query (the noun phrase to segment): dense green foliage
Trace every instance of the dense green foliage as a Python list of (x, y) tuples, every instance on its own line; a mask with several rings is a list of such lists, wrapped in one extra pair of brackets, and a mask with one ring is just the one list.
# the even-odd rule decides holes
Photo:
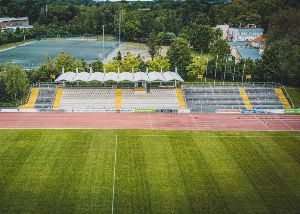
[[(0, 17), (7, 16), (28, 16), (35, 29), (25, 31), (27, 38), (34, 38), (41, 35), (58, 34), (102, 34), (102, 25), (104, 25), (106, 34), (119, 35), (119, 22), (120, 20), (121, 39), (127, 41), (137, 41), (146, 42), (152, 57), (157, 56), (161, 45), (174, 43), (176, 37), (181, 37), (188, 41), (188, 45), (198, 52), (210, 53), (213, 59), (209, 64), (208, 73), (209, 77), (214, 77), (216, 55), (220, 55), (218, 64), (223, 66), (217, 69), (218, 77), (225, 76), (220, 74), (226, 69), (224, 64), (226, 56), (229, 52), (229, 47), (220, 37), (220, 33), (212, 28), (216, 25), (227, 23), (236, 26), (255, 23), (258, 27), (264, 27), (267, 40), (267, 49), (261, 60), (255, 63), (250, 62), (251, 66), (247, 72), (254, 74), (254, 81), (273, 81), (300, 86), (300, 75), (299, 66), (300, 58), (299, 49), (300, 22), (299, 1), (293, 0), (236, 0), (227, 4), (207, 4), (207, 1), (188, 0), (183, 2), (169, 0), (150, 2), (142, 2), (128, 3), (124, 2), (114, 3), (110, 2), (76, 1), (48, 1), (40, 0), (36, 1), (30, 0), (21, 1), (17, 0), (1, 0)], [(0, 44), (19, 41), (23, 39), (23, 31), (13, 33), (6, 31), (0, 34)], [(187, 78), (187, 67), (192, 59), (177, 63), (174, 58), (169, 58), (172, 70), (178, 63), (181, 74)], [(236, 64), (238, 78), (244, 63)], [(229, 63), (226, 67), (233, 67)]]
[(290, 97), (293, 101), (295, 108), (300, 108), (300, 88), (292, 87), (286, 87), (286, 89)]
[[(203, 132), (181, 131), (145, 131), (53, 130), (0, 130), (0, 213), (26, 213), (30, 212), (45, 213), (111, 213), (113, 208), (115, 213), (169, 213), (171, 209), (173, 213), (271, 213), (275, 211), (279, 213), (296, 213), (299, 209), (300, 187), (300, 143), (299, 132)], [(113, 184), (115, 188), (113, 197)]]
[(172, 70), (174, 71), (176, 67), (178, 69), (178, 73), (184, 78), (188, 77), (187, 76), (187, 71), (186, 73), (187, 67), (191, 62), (192, 59), (191, 54), (191, 50), (187, 41), (183, 38), (178, 37), (174, 42), (173, 42), (171, 46), (168, 50), (167, 53), (167, 57), (168, 57), (170, 61), (171, 69)]
[(29, 89), (29, 83), (28, 78), (26, 74), (21, 67), (9, 65), (5, 65), (0, 67), (0, 101), (1, 107), (4, 102), (6, 106), (15, 106), (21, 101), (25, 99), (28, 93)]

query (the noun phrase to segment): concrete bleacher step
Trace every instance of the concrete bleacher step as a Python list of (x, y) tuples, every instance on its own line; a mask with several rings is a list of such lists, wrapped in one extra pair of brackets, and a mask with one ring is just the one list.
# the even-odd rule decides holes
[(251, 103), (247, 94), (246, 89), (240, 89), (240, 94), (247, 110), (253, 110), (253, 107)]
[(182, 89), (176, 89), (176, 93), (178, 100), (179, 108), (182, 109), (186, 109), (186, 104), (183, 93)]
[(58, 110), (60, 108), (60, 104), (62, 96), (63, 89), (62, 88), (58, 88), (56, 92), (56, 96), (55, 97), (53, 106), (53, 110)]
[(274, 90), (278, 97), (278, 98), (283, 106), (285, 110), (286, 109), (290, 109), (291, 107), (291, 106), (288, 100), (283, 92), (281, 88), (275, 88)]
[(39, 94), (39, 88), (33, 88), (30, 93), (30, 95), (28, 101), (25, 105), (20, 106), (20, 108), (34, 108), (35, 106), (35, 104)]
[(122, 106), (122, 90), (120, 89), (116, 89), (116, 110), (121, 110)]

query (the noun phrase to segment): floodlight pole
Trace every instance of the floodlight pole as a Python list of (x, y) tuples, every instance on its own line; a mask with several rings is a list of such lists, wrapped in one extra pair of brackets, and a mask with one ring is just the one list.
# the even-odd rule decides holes
[(244, 83), (244, 79), (245, 65), (245, 61), (244, 63), (242, 77), (242, 85)]
[(119, 18), (119, 47), (121, 43), (121, 37), (120, 39), (121, 35), (121, 21), (122, 11), (120, 11)]
[(209, 58), (207, 58), (207, 61), (205, 75), (205, 81), (206, 83), (206, 79), (208, 67)]
[(102, 61), (103, 61), (105, 56), (104, 53), (104, 41), (105, 43), (104, 39), (105, 31), (104, 25), (102, 25), (103, 35), (103, 39), (102, 43), (103, 41), (102, 46)]
[(236, 67), (236, 65), (234, 61), (234, 65), (233, 78), (233, 83), (235, 81), (235, 77)]
[(218, 55), (217, 53), (216, 64), (215, 73), (214, 82), (214, 87), (215, 85), (217, 73), (216, 75), (217, 72), (218, 60)]
[(223, 86), (225, 84), (226, 72), (227, 68), (227, 64), (228, 56), (227, 56), (225, 64), (225, 67), (223, 79)]
[(24, 43), (26, 39), (25, 33), (25, 29), (23, 27), (23, 33)]

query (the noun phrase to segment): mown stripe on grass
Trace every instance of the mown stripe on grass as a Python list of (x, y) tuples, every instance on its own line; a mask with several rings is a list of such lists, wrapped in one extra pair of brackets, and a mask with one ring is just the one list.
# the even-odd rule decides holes
[(260, 196), (253, 187), (250, 182), (231, 155), (226, 149), (224, 143), (229, 141), (233, 144), (240, 143), (237, 139), (230, 139), (226, 138), (224, 139), (220, 139), (220, 141), (215, 141), (212, 139), (207, 139), (204, 141), (198, 139), (197, 144), (198, 148), (202, 151), (203, 155), (206, 160), (208, 166), (211, 170), (212, 174), (216, 181), (227, 205), (230, 213), (264, 213), (268, 211), (265, 206)]
[(212, 210), (216, 212), (229, 212), (228, 208), (220, 191), (218, 184), (215, 179), (203, 155), (203, 151), (201, 149), (197, 148), (195, 138), (188, 136), (184, 138), (177, 138), (170, 135), (170, 140), (172, 144), (173, 151), (177, 159), (177, 162), (181, 172), (181, 178), (185, 184), (187, 195), (193, 213), (194, 212), (202, 212), (206, 213)]
[(265, 203), (265, 205), (269, 210), (271, 212), (295, 212), (295, 199), (287, 189), (284, 183), (280, 177), (276, 174), (275, 169), (268, 165), (268, 161), (263, 158), (257, 151), (253, 146), (251, 139), (244, 138), (241, 143), (236, 143), (226, 142), (225, 145), (228, 152), (231, 150), (235, 151), (231, 153), (233, 157), (250, 181), (257, 192), (261, 197)]

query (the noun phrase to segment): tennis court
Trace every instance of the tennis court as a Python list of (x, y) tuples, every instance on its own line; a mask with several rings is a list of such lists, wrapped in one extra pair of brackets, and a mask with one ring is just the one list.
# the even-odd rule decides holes
[[(41, 40), (39, 41), (35, 41), (26, 45), (16, 47), (12, 49), (6, 51), (0, 52), (0, 63), (9, 63), (22, 65), (26, 68), (34, 68), (45, 62), (45, 58), (48, 57), (53, 58), (62, 52), (69, 54), (73, 56), (79, 60), (83, 59), (89, 63), (98, 59), (103, 59), (103, 46), (101, 41), (85, 41), (63, 40)], [(115, 49), (118, 45), (118, 41), (110, 41), (104, 43), (104, 56), (107, 57), (109, 53)]]

